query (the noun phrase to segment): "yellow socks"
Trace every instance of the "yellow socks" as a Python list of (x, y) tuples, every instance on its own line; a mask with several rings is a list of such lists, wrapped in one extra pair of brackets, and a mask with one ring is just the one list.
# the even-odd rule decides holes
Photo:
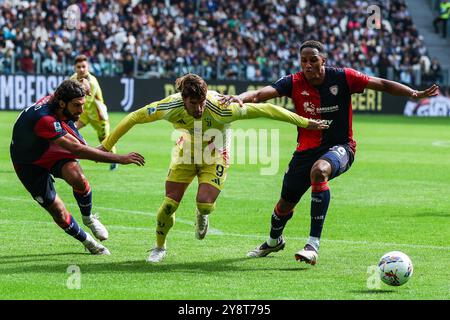
[(156, 245), (161, 248), (165, 247), (166, 238), (167, 234), (175, 222), (175, 214), (174, 214), (180, 204), (173, 199), (166, 197), (158, 211), (157, 215), (156, 238)]
[(197, 202), (197, 206), (198, 212), (202, 215), (208, 215), (214, 211), (215, 207), (215, 203), (203, 203)]

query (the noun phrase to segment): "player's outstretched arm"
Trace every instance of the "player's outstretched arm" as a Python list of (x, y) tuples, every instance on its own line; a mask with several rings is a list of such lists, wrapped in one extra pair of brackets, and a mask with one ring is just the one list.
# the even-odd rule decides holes
[(386, 92), (392, 95), (397, 96), (405, 96), (416, 99), (429, 97), (437, 95), (439, 87), (435, 84), (425, 90), (421, 91), (415, 90), (407, 86), (397, 82), (381, 78), (373, 77), (369, 77), (369, 81), (367, 85), (367, 88), (378, 91)]
[(156, 112), (150, 115), (148, 111), (148, 107), (146, 106), (131, 113), (124, 117), (109, 135), (102, 141), (102, 145), (105, 150), (111, 150), (121, 137), (129, 131), (133, 126), (137, 124), (150, 122), (158, 120), (160, 115)]
[(143, 156), (138, 153), (134, 152), (124, 155), (119, 154), (115, 154), (108, 152), (102, 151), (96, 148), (81, 144), (76, 138), (68, 134), (67, 134), (53, 141), (57, 145), (69, 151), (77, 157), (81, 159), (86, 159), (95, 161), (100, 162), (112, 163), (129, 164), (135, 164), (139, 166), (143, 166), (145, 164), (145, 160)]
[(228, 107), (232, 109), (232, 117), (225, 119), (228, 123), (237, 120), (259, 118), (261, 117), (290, 123), (300, 127), (312, 130), (321, 130), (328, 129), (330, 126), (319, 120), (308, 119), (300, 116), (284, 108), (268, 103), (245, 103), (242, 108), (236, 104), (232, 104)]
[(253, 103), (264, 102), (273, 98), (279, 97), (280, 96), (277, 90), (271, 86), (267, 86), (258, 90), (254, 90), (245, 92), (237, 96), (229, 95), (223, 95), (219, 100), (220, 103), (226, 106), (233, 102), (238, 103), (242, 108), (244, 103)]

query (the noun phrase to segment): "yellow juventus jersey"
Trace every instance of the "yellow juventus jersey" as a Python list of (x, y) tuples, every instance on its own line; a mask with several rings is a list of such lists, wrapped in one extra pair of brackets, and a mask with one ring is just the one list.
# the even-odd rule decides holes
[[(88, 73), (87, 80), (89, 81), (90, 87), (90, 95), (86, 97), (86, 101), (84, 107), (86, 110), (95, 106), (96, 100), (102, 102), (100, 103), (104, 104), (104, 101), (101, 88), (100, 87), (99, 83), (95, 76), (91, 75), (93, 74)], [(73, 80), (78, 80), (77, 78), (77, 74), (75, 73), (69, 78)]]
[(222, 155), (227, 154), (231, 143), (231, 133), (228, 129), (233, 121), (244, 119), (251, 119), (261, 117), (288, 122), (297, 126), (303, 127), (307, 127), (308, 123), (307, 119), (285, 109), (269, 103), (245, 103), (243, 108), (235, 102), (227, 106), (219, 104), (219, 94), (214, 91), (207, 91), (206, 104), (201, 119), (196, 119), (188, 114), (186, 110), (180, 93), (169, 96), (162, 100), (150, 104), (129, 114), (123, 119), (120, 122), (110, 135), (102, 142), (103, 147), (108, 150), (112, 148), (122, 136), (136, 124), (151, 122), (163, 119), (172, 123), (175, 128), (183, 133), (177, 143), (181, 149), (189, 143), (190, 148), (194, 149), (200, 147), (202, 151), (207, 147), (211, 150), (216, 150)]

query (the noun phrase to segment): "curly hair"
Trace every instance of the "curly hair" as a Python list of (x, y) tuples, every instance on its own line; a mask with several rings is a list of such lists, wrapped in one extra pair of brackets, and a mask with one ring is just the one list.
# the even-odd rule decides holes
[(177, 91), (181, 93), (182, 97), (185, 98), (189, 97), (197, 99), (202, 100), (206, 99), (207, 90), (208, 90), (206, 82), (199, 76), (195, 74), (190, 74), (190, 73), (176, 79), (175, 86)]
[(80, 82), (73, 80), (64, 80), (57, 88), (54, 93), (51, 102), (52, 104), (56, 104), (60, 101), (67, 103), (74, 99), (86, 96), (86, 91), (84, 87)]

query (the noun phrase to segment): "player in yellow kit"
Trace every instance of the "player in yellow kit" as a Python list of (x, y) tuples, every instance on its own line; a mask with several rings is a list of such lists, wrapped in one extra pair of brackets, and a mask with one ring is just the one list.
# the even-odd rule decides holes
[(196, 200), (197, 204), (196, 237), (201, 240), (205, 237), (208, 227), (208, 216), (215, 208), (215, 202), (225, 182), (228, 166), (227, 158), (230, 144), (230, 138), (226, 130), (232, 121), (264, 117), (287, 122), (304, 128), (320, 130), (329, 127), (320, 121), (307, 119), (280, 107), (267, 103), (263, 104), (247, 103), (240, 107), (237, 103), (226, 106), (219, 104), (218, 100), (221, 96), (216, 92), (207, 90), (207, 85), (201, 77), (193, 74), (188, 74), (176, 80), (176, 88), (179, 93), (170, 96), (160, 101), (154, 102), (126, 116), (102, 143), (104, 149), (110, 150), (122, 136), (136, 124), (151, 122), (164, 119), (172, 123), (174, 128), (183, 132), (175, 147), (165, 187), (166, 191), (166, 196), (157, 214), (156, 239), (156, 246), (152, 249), (147, 262), (159, 262), (166, 256), (166, 235), (175, 222), (175, 212), (187, 188), (196, 175), (199, 183)]
[[(88, 124), (92, 126), (97, 133), (98, 138), (100, 142), (104, 140), (110, 131), (110, 125), (106, 106), (103, 97), (101, 88), (96, 77), (89, 73), (89, 66), (87, 57), (84, 55), (80, 55), (75, 58), (75, 73), (69, 79), (81, 81), (83, 79), (87, 79), (90, 86), (90, 94), (86, 96), (86, 101), (84, 105), (84, 110), (80, 117), (80, 119), (75, 123), (78, 129), (80, 129)], [(113, 162), (110, 166), (110, 170), (115, 170), (119, 165)], [(116, 149), (114, 148), (111, 151), (116, 154)]]

